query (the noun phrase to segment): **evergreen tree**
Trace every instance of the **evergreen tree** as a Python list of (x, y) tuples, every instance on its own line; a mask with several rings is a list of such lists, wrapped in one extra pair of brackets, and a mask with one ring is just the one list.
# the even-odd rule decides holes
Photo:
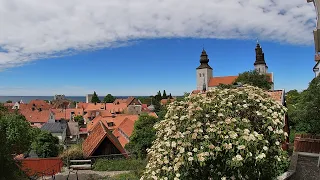
[(159, 90), (157, 94), (155, 97), (156, 100), (160, 102), (162, 98), (161, 92)]
[(168, 98), (165, 90), (164, 89), (162, 99), (167, 99)]
[(172, 98), (172, 96), (170, 92), (169, 97), (171, 100)]
[(110, 94), (107, 94), (104, 99), (103, 102), (106, 103), (113, 103), (114, 102), (116, 98)]
[(91, 100), (91, 103), (100, 103), (101, 102), (98, 96), (94, 90), (94, 93)]

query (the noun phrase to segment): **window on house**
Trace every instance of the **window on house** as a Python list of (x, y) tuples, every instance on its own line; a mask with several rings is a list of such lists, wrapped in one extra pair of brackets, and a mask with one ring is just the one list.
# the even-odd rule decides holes
[(114, 123), (113, 122), (109, 122), (106, 124), (110, 127), (114, 126)]

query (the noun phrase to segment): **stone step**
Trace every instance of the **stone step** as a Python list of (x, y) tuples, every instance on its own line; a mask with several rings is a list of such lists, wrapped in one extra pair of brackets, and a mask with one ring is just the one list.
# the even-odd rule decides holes
[(76, 163), (87, 162), (91, 162), (91, 160), (70, 160), (70, 163)]
[(83, 164), (81, 165), (70, 165), (71, 170), (72, 169), (79, 170), (91, 170), (91, 164)]

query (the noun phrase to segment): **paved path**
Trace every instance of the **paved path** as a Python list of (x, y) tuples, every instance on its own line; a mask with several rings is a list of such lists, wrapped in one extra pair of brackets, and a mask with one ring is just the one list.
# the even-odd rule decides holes
[[(90, 180), (94, 180), (103, 179), (107, 180), (108, 178), (106, 177), (111, 177), (115, 175), (126, 173), (130, 172), (128, 171), (101, 171), (83, 170), (77, 170), (79, 171), (73, 170), (75, 171), (70, 171), (70, 174), (68, 180)], [(69, 172), (69, 170), (68, 169), (64, 169), (62, 173), (59, 173), (55, 175), (55, 180), (66, 180), (68, 176)], [(47, 180), (52, 180), (52, 177), (46, 177), (44, 178), (39, 178), (38, 180), (46, 179)], [(77, 176), (78, 174), (78, 179), (77, 178)], [(75, 173), (77, 172), (77, 174)]]

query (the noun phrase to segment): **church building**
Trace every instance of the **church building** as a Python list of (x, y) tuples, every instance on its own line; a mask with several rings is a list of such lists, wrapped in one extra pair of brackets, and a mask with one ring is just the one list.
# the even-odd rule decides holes
[[(200, 65), (196, 70), (197, 91), (205, 91), (215, 87), (219, 85), (220, 84), (226, 84), (226, 85), (234, 83), (238, 76), (227, 76), (217, 77), (213, 76), (213, 68), (207, 63), (209, 63), (209, 59), (207, 54), (205, 50), (203, 48), (203, 50), (200, 57)], [(261, 47), (259, 43), (258, 42), (255, 49), (256, 55), (256, 59), (254, 63), (254, 69), (260, 73), (261, 74), (265, 74), (270, 77), (269, 78), (270, 82), (272, 82), (271, 89), (272, 91), (273, 89), (273, 73), (268, 73), (268, 67), (265, 61), (264, 54)]]

